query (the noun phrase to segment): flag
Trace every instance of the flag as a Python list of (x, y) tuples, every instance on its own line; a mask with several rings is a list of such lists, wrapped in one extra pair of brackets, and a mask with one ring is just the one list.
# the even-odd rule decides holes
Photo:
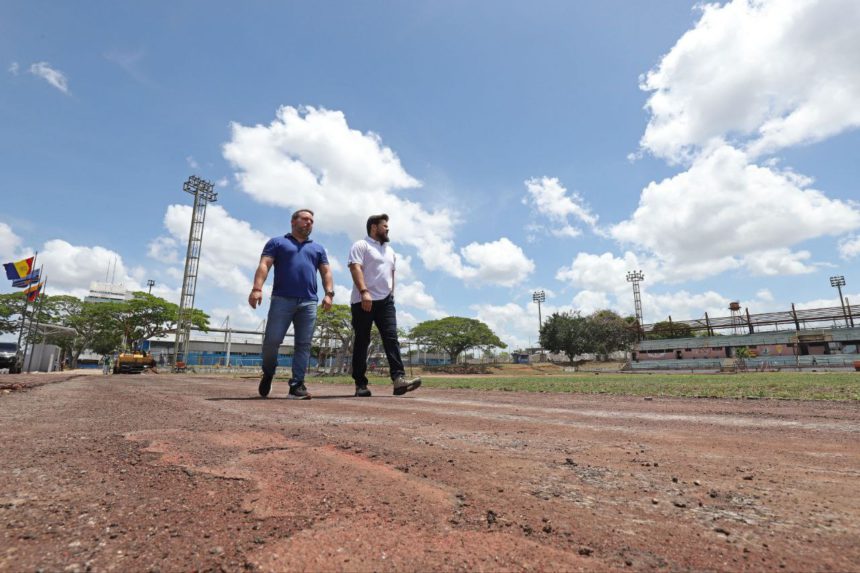
[(8, 279), (13, 280), (21, 279), (27, 277), (32, 272), (32, 268), (34, 261), (34, 256), (20, 261), (4, 264), (5, 271)]
[(24, 278), (13, 280), (12, 285), (13, 288), (24, 288), (33, 284), (39, 282), (41, 269), (37, 269)]
[(27, 299), (29, 302), (33, 302), (37, 299), (44, 284), (44, 282), (41, 282), (35, 286), (31, 286), (25, 289), (24, 293), (27, 295)]

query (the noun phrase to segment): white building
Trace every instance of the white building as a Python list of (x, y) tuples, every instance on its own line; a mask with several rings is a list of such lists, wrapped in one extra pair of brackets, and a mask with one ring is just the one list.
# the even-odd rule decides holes
[(85, 302), (93, 302), (97, 303), (106, 302), (121, 302), (131, 300), (135, 297), (132, 292), (125, 289), (123, 284), (116, 284), (104, 282), (91, 282), (89, 295), (84, 298)]

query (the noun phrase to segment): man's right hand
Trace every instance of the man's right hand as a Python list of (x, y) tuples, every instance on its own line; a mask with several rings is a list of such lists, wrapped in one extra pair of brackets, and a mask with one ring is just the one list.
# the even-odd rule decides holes
[(370, 312), (372, 309), (372, 299), (369, 291), (365, 289), (361, 294), (361, 305), (362, 309), (366, 312)]
[(263, 298), (261, 290), (252, 290), (248, 298), (249, 305), (254, 309), (256, 309), (258, 305), (262, 304), (262, 298)]

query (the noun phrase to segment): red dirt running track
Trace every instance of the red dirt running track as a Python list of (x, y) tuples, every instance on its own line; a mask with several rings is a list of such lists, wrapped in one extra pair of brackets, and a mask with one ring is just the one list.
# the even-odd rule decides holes
[(513, 571), (524, 570), (860, 571), (860, 411), (855, 403), (748, 400), (672, 399), (420, 389), (403, 397), (391, 396), (390, 386), (373, 385), (374, 398), (352, 399), (350, 386), (311, 384), (312, 401), (285, 400), (286, 384), (278, 379), (268, 400), (258, 399), (255, 381), (173, 375), (115, 376), (72, 374), (1, 376), (0, 514), (3, 524), (0, 571), (302, 571)]

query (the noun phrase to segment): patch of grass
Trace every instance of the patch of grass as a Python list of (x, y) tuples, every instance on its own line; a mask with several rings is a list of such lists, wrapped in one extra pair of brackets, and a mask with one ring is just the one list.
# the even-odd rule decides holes
[[(575, 373), (547, 376), (523, 376), (441, 377), (423, 376), (424, 387), (439, 388), (530, 392), (600, 394), (635, 396), (707, 397), (722, 398), (757, 398), (813, 400), (852, 401), (860, 400), (860, 373), (848, 372), (776, 372), (768, 373), (706, 374), (614, 374)], [(347, 377), (312, 378), (309, 382), (353, 384), (352, 379)], [(371, 379), (373, 386), (389, 384), (387, 379)]]

